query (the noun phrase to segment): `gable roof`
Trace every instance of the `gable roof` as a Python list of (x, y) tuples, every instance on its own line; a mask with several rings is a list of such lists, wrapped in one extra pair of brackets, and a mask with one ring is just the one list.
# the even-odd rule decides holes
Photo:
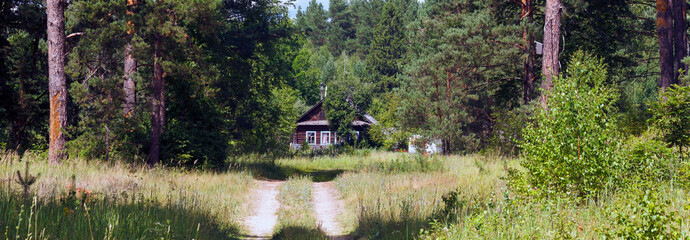
[[(327, 126), (329, 125), (327, 120), (310, 120), (307, 116), (311, 116), (319, 110), (323, 111), (322, 105), (324, 100), (321, 100), (313, 106), (300, 117), (297, 120), (297, 125), (304, 126)], [(353, 120), (352, 125), (355, 126), (359, 126), (378, 125), (378, 121), (368, 114), (364, 112), (363, 118), (365, 119), (361, 120), (357, 119)]]
[(304, 121), (307, 116), (321, 106), (323, 102), (323, 100), (321, 100), (313, 106), (306, 112), (301, 116), (298, 118), (296, 122), (299, 122), (297, 123)]

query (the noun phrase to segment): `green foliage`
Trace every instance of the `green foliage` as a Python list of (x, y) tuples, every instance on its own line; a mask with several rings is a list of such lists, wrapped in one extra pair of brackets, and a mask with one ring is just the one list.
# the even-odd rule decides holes
[(329, 8), (328, 12), (330, 19), (328, 30), (328, 47), (332, 54), (339, 55), (344, 52), (349, 54), (354, 49), (356, 29), (354, 27), (353, 14), (348, 5), (348, 1), (344, 0), (329, 0)]
[(657, 85), (658, 79), (653, 78), (645, 79), (644, 80), (623, 82), (620, 87), (621, 91), (620, 107), (621, 119), (619, 127), (625, 133), (638, 135), (643, 133), (648, 129), (649, 121), (652, 117), (652, 113), (650, 110), (651, 104), (657, 100)]
[(430, 138), (437, 138), (443, 141), (444, 152), (473, 151), (480, 147), (479, 139), (484, 139), (489, 131), (488, 116), (496, 93), (502, 81), (507, 81), (520, 64), (516, 61), (521, 53), (510, 44), (519, 42), (517, 25), (502, 25), (496, 17), (496, 9), (490, 7), (491, 3), (478, 1), (464, 1), (458, 2), (442, 0), (426, 1), (419, 20), (408, 25), (409, 41), (416, 42), (410, 51), (410, 61), (405, 67), (404, 74), (401, 78), (402, 86), (399, 91), (402, 97), (400, 112), (400, 123), (407, 131)]
[(319, 100), (319, 82), (321, 78), (321, 66), (317, 65), (319, 63), (317, 59), (318, 55), (317, 49), (312, 45), (310, 41), (306, 41), (302, 46), (292, 63), (292, 67), (295, 72), (295, 80), (292, 88), (297, 89), (307, 105), (311, 105), (316, 104)]
[(380, 14), (379, 21), (374, 30), (375, 35), (373, 37), (370, 49), (370, 53), (367, 56), (367, 62), (368, 66), (378, 73), (378, 78), (376, 82), (377, 88), (389, 90), (400, 85), (395, 82), (395, 76), (401, 72), (402, 60), (406, 49), (404, 41), (403, 11), (402, 6), (396, 6), (394, 1), (387, 1), (382, 8)]
[(401, 96), (393, 91), (373, 98), (368, 112), (380, 123), (371, 127), (368, 133), (373, 144), (378, 146), (382, 146), (385, 149), (392, 150), (407, 149), (408, 145), (408, 141), (410, 134), (403, 129), (399, 124), (397, 112), (401, 102)]
[(328, 12), (324, 11), (323, 5), (315, 0), (311, 0), (305, 11), (298, 10), (296, 16), (296, 20), (295, 24), (298, 29), (303, 32), (310, 41), (317, 46), (324, 46), (327, 42), (328, 20)]
[(356, 59), (350, 60), (343, 53), (343, 62), (338, 61), (339, 65), (342, 63), (343, 69), (337, 69), (336, 79), (327, 85), (328, 89), (323, 105), (326, 117), (333, 130), (337, 131), (338, 136), (342, 137), (342, 139), (354, 139), (352, 124), (356, 117), (362, 120), (365, 112), (369, 107), (371, 103), (371, 88), (370, 84), (364, 81), (363, 75), (366, 74), (366, 70), (362, 62)]
[(619, 143), (614, 114), (616, 110), (613, 104), (617, 95), (605, 85), (607, 70), (601, 59), (579, 51), (571, 59), (567, 73), (567, 77), (554, 79), (554, 88), (548, 97), (548, 109), (540, 111), (534, 116), (534, 123), (525, 128), (523, 134), (525, 141), (520, 145), (524, 150), (524, 159), (521, 164), (527, 169), (527, 181), (547, 196), (555, 193), (566, 194), (577, 197), (596, 197), (613, 182), (617, 182), (618, 172), (622, 166), (617, 151)]
[(650, 182), (669, 181), (676, 177), (678, 167), (677, 156), (667, 144), (657, 139), (656, 135), (652, 131), (648, 131), (640, 136), (634, 136), (623, 145), (620, 151), (624, 161), (625, 174), (624, 177), (629, 181), (635, 181), (640, 180)]
[(536, 100), (530, 104), (525, 104), (517, 108), (504, 112), (495, 112), (493, 116), (495, 120), (492, 131), (492, 136), (489, 142), (490, 147), (502, 154), (517, 156), (521, 152), (520, 143), (524, 141), (523, 134), (523, 129), (529, 125), (532, 115), (537, 110)]
[(45, 40), (46, 30), (46, 17), (45, 4), (40, 1), (18, 0), (4, 1), (0, 6), (0, 100), (0, 141), (0, 145), (5, 149), (11, 149), (22, 153), (29, 149), (42, 150), (47, 149), (47, 139), (49, 107), (48, 103), (47, 62), (47, 44)]
[(614, 223), (612, 228), (608, 229), (604, 234), (607, 238), (638, 239), (684, 239), (680, 231), (680, 220), (675, 212), (669, 209), (671, 201), (667, 199), (663, 199), (657, 191), (653, 189), (646, 189), (643, 194), (639, 189), (630, 194), (630, 198), (634, 200), (629, 203), (622, 209), (607, 209), (613, 219)]
[(661, 93), (658, 101), (653, 104), (652, 111), (654, 115), (653, 120), (657, 127), (661, 130), (664, 141), (678, 148), (682, 154), (684, 148), (688, 147), (690, 144), (690, 86), (682, 86), (674, 85), (671, 87), (666, 89), (666, 92)]

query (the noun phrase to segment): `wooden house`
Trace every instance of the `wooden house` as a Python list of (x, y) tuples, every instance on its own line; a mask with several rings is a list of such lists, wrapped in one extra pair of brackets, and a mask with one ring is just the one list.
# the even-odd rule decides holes
[[(327, 147), (342, 142), (334, 129), (329, 124), (327, 120), (322, 105), (324, 100), (321, 100), (299, 118), (297, 120), (297, 126), (291, 140), (291, 147), (298, 148), (304, 144), (309, 144), (311, 148), (318, 148)], [(360, 133), (365, 134), (369, 127), (378, 123), (373, 117), (367, 114), (364, 114), (362, 119), (356, 117), (352, 123), (356, 138), (360, 138)]]

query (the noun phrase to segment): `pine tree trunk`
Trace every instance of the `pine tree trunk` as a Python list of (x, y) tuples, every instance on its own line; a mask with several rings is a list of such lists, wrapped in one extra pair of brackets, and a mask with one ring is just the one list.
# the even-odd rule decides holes
[(125, 95), (124, 97), (123, 112), (125, 117), (129, 117), (133, 115), (136, 103), (136, 85), (134, 80), (133, 75), (136, 70), (136, 61), (133, 56), (132, 51), (132, 45), (128, 43), (125, 47), (125, 51), (124, 68), (125, 78), (123, 86)]
[(672, 84), (676, 84), (680, 83), (679, 78), (681, 73), (677, 70), (683, 70), (684, 73), (688, 70), (687, 65), (682, 63), (682, 59), (688, 55), (687, 48), (687, 38), (686, 33), (687, 29), (686, 8), (686, 4), (685, 0), (672, 0), (673, 12), (673, 32), (674, 54), (674, 76)]
[(47, 29), (49, 81), (50, 115), (49, 138), (49, 162), (53, 164), (58, 164), (64, 157), (63, 149), (65, 144), (65, 136), (62, 131), (66, 128), (67, 122), (67, 114), (66, 110), (67, 100), (67, 90), (66, 77), (64, 71), (65, 62), (64, 49), (65, 36), (64, 11), (66, 4), (66, 0), (47, 0)]
[(523, 40), (525, 45), (523, 50), (527, 53), (525, 61), (523, 64), (523, 99), (526, 104), (533, 99), (531, 97), (534, 92), (534, 84), (535, 76), (534, 69), (536, 64), (535, 55), (535, 50), (532, 46), (533, 38), (533, 33), (529, 31), (529, 24), (533, 23), (534, 20), (533, 15), (534, 8), (534, 4), (533, 0), (523, 0), (520, 2), (521, 10), (521, 18), (527, 21), (528, 25), (523, 26)]
[(659, 41), (660, 57), (660, 74), (659, 85), (664, 91), (673, 82), (674, 76), (674, 67), (672, 35), (672, 13), (670, 7), (670, 0), (656, 0), (657, 18), (657, 32)]
[(162, 37), (156, 33), (154, 47), (154, 62), (153, 85), (152, 117), (151, 122), (152, 127), (151, 132), (151, 144), (149, 156), (149, 164), (152, 165), (159, 163), (160, 159), (160, 139), (163, 132), (163, 128), (165, 119), (165, 114), (164, 83), (162, 67), (160, 64), (160, 59), (161, 55), (160, 53), (162, 41)]
[[(135, 110), (136, 102), (136, 85), (132, 75), (136, 72), (137, 64), (132, 52), (132, 46), (129, 42), (125, 47), (124, 71), (125, 77), (123, 86), (125, 97), (123, 107), (123, 112), (125, 117), (129, 117), (133, 115)], [(135, 7), (138, 3), (136, 0), (128, 0), (127, 3), (127, 12), (126, 10), (127, 17), (131, 17), (133, 15), (133, 11), (131, 9)], [(132, 22), (131, 20), (127, 22), (128, 29), (127, 33), (129, 37), (128, 38), (131, 42), (131, 36), (134, 31)]]
[(547, 99), (550, 91), (553, 87), (552, 80), (554, 76), (558, 76), (560, 70), (559, 55), (558, 57), (559, 52), (561, 9), (562, 5), (560, 0), (547, 0), (546, 3), (544, 32), (543, 55), (542, 64), (542, 74), (544, 78), (542, 85), (542, 90), (541, 103), (543, 108), (547, 108)]

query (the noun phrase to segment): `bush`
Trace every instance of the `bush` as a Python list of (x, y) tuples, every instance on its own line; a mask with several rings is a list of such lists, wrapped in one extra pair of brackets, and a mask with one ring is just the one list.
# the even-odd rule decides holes
[(520, 145), (524, 150), (524, 160), (520, 163), (527, 169), (527, 182), (538, 189), (544, 194), (559, 193), (580, 197), (596, 197), (616, 177), (620, 162), (616, 153), (620, 142), (617, 138), (615, 119), (612, 114), (617, 112), (613, 104), (617, 96), (605, 83), (607, 74), (606, 67), (602, 60), (580, 51), (573, 55), (567, 73), (567, 78), (554, 78), (554, 87), (548, 97), (548, 109), (538, 111), (534, 118), (534, 122), (522, 131), (525, 139)]
[(681, 86), (675, 85), (668, 88), (667, 91), (661, 93), (657, 102), (653, 104), (652, 111), (654, 115), (653, 119), (656, 126), (658, 126), (662, 131), (663, 139), (668, 143), (678, 147), (681, 153), (681, 158), (683, 148), (690, 145), (690, 86)]
[(605, 234), (607, 238), (612, 238), (617, 237), (623, 239), (682, 239), (679, 228), (680, 220), (675, 212), (667, 210), (672, 203), (668, 200), (661, 199), (656, 191), (647, 189), (644, 193), (639, 192), (631, 193), (631, 199), (635, 199), (633, 203), (625, 204), (625, 208), (615, 208), (607, 211), (612, 215), (614, 226), (608, 230)]
[(625, 178), (629, 180), (658, 181), (671, 180), (676, 174), (677, 164), (676, 157), (672, 149), (669, 148), (666, 143), (656, 139), (655, 133), (648, 131), (640, 136), (631, 138), (622, 148), (621, 155), (624, 159)]

